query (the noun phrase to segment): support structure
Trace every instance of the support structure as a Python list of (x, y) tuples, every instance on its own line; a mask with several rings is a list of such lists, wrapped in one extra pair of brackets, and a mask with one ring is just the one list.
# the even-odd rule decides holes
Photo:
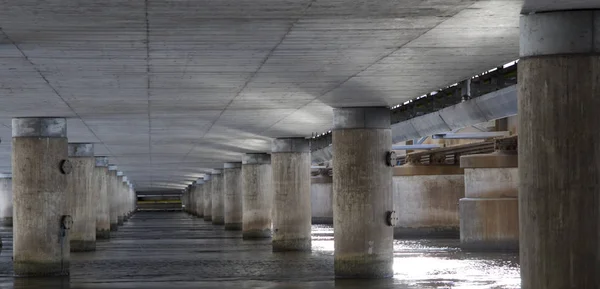
[(210, 173), (206, 173), (204, 177), (203, 193), (204, 203), (204, 215), (203, 217), (204, 221), (212, 221), (212, 188), (211, 190), (212, 182), (212, 176)]
[(69, 241), (69, 232), (72, 222), (67, 205), (67, 175), (72, 169), (68, 160), (67, 147), (67, 123), (65, 118), (17, 118), (12, 120), (12, 160), (14, 217), (13, 224), (13, 258), (14, 274), (19, 277), (44, 276), (58, 276), (69, 275), (70, 248)]
[(204, 218), (204, 187), (203, 189), (204, 183), (205, 183), (203, 178), (199, 178), (196, 182), (193, 192), (192, 196), (193, 200), (192, 202), (193, 204), (192, 206), (194, 210), (193, 214), (200, 218)]
[(118, 197), (117, 177), (117, 173), (118, 169), (116, 165), (109, 165), (108, 170), (108, 188), (107, 186), (108, 192), (109, 204), (110, 226), (110, 231), (118, 231), (118, 202), (117, 195)]
[(96, 162), (94, 155), (94, 146), (90, 143), (68, 143), (68, 156), (73, 168), (73, 172), (67, 175), (67, 188), (68, 196), (67, 203), (70, 213), (73, 218), (73, 226), (70, 233), (70, 240), (71, 252), (95, 251), (96, 245), (96, 205), (98, 201), (94, 198), (93, 175)]
[(224, 225), (224, 207), (223, 184), (223, 173), (222, 169), (214, 169), (212, 172), (211, 190), (212, 200), (212, 225)]
[(8, 174), (0, 173), (0, 226), (9, 227), (13, 227), (13, 214), (12, 179), (12, 174)]
[(320, 173), (316, 176), (311, 176), (311, 202), (312, 220), (312, 224), (324, 224), (333, 225), (333, 178), (324, 171), (323, 175)]
[(95, 167), (93, 173), (93, 180), (94, 202), (97, 209), (96, 212), (96, 239), (110, 239), (110, 210), (108, 194), (108, 157), (101, 156), (95, 158)]
[(116, 182), (115, 186), (116, 194), (116, 198), (115, 202), (117, 217), (117, 222), (118, 226), (122, 226), (123, 224), (123, 194), (124, 196), (123, 181), (124, 173), (121, 171), (117, 171), (116, 176)]
[(334, 116), (332, 137), (333, 151), (334, 229), (335, 248), (334, 259), (334, 269), (336, 278), (387, 278), (393, 275), (392, 265), (393, 261), (393, 228), (387, 219), (393, 210), (392, 171), (386, 162), (386, 157), (391, 148), (390, 109), (386, 107), (375, 107), (371, 108), (342, 108), (334, 109)]
[(272, 178), (271, 157), (269, 154), (263, 154), (258, 153), (254, 154), (244, 154), (242, 164), (242, 171), (243, 213), (242, 230), (244, 239), (251, 239), (270, 238), (271, 236), (273, 192)]
[(273, 218), (273, 251), (311, 251), (311, 168), (310, 145), (309, 140), (302, 138), (283, 138), (273, 140), (271, 160), (272, 162), (274, 201), (272, 214)]
[(522, 289), (599, 288), (598, 273), (600, 269), (599, 233), (600, 221), (599, 203), (600, 155), (598, 145), (600, 141), (600, 131), (597, 126), (600, 121), (600, 36), (600, 10), (546, 12), (540, 11), (520, 17), (520, 57), (518, 73), (519, 117), (519, 145), (518, 149), (520, 246)]
[(224, 163), (224, 186), (223, 184), (224, 191), (224, 216), (225, 230), (235, 230), (239, 231), (242, 230), (242, 162), (236, 162), (234, 163)]

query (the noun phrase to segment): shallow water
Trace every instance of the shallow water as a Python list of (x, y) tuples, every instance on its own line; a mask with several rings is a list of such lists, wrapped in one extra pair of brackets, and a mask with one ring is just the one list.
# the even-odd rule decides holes
[(387, 280), (333, 280), (333, 228), (329, 226), (313, 226), (313, 253), (271, 253), (270, 240), (252, 241), (242, 241), (240, 232), (232, 232), (181, 212), (139, 212), (114, 234), (112, 240), (98, 243), (96, 252), (71, 254), (71, 275), (69, 279), (13, 279), (12, 274), (12, 247), (11, 232), (9, 228), (1, 228), (0, 233), (4, 246), (0, 254), (0, 288), (216, 288), (220, 289), (237, 288), (266, 288), (273, 289), (312, 288), (316, 289), (335, 288), (341, 289), (364, 288), (487, 288), (520, 288), (518, 254), (487, 254), (462, 252), (458, 247), (458, 240), (395, 240), (394, 245), (394, 278)]

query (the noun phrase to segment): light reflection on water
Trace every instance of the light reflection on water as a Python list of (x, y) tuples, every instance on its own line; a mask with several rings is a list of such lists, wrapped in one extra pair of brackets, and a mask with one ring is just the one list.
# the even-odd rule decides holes
[[(394, 240), (394, 279), (404, 284), (418, 288), (464, 288), (475, 289), (492, 288), (496, 289), (505, 288), (520, 288), (520, 275), (517, 254), (496, 253), (472, 253), (464, 252), (460, 249), (458, 240)], [(333, 228), (326, 226), (313, 226), (312, 249), (315, 251), (333, 255), (334, 249)]]

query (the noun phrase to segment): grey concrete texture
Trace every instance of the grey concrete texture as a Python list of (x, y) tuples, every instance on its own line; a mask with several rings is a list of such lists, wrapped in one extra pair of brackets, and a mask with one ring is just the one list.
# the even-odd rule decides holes
[(13, 216), (13, 194), (12, 181), (12, 177), (5, 177), (0, 179), (0, 226), (12, 226)]
[(270, 163), (264, 164), (243, 164), (242, 169), (242, 193), (243, 211), (242, 230), (244, 239), (252, 239), (271, 238), (272, 232), (272, 218), (273, 196), (272, 168)]
[(211, 210), (212, 223), (215, 225), (224, 225), (224, 202), (223, 179), (223, 175), (220, 171), (219, 174), (213, 174), (213, 177), (211, 181), (211, 195), (212, 201), (211, 205), (212, 211)]
[[(92, 1), (77, 2), (20, 0), (7, 3), (0, 13), (1, 40), (4, 45), (0, 64), (10, 68), (0, 73), (0, 87), (6, 88), (2, 98), (4, 110), (0, 113), (0, 139), (10, 138), (10, 118), (16, 116), (68, 116), (69, 141), (98, 143), (96, 153), (111, 157), (131, 178), (140, 190), (182, 189), (205, 171), (227, 162), (238, 161), (243, 153), (270, 151), (270, 139), (281, 137), (309, 137), (312, 133), (329, 131), (332, 126), (332, 107), (393, 106), (467, 78), (518, 58), (518, 18), (524, 1), (466, 1), (364, 0), (330, 1), (293, 0), (285, 2), (270, 0), (242, 3), (232, 0), (201, 2), (190, 0), (158, 2), (110, 2), (99, 11)], [(0, 171), (9, 170), (10, 147), (0, 145)]]
[(271, 149), (271, 153), (290, 153), (294, 152), (305, 153), (310, 153), (310, 140), (305, 138), (276, 138), (278, 139), (273, 139)]
[(562, 55), (526, 58), (519, 61), (519, 114), (519, 210), (522, 289), (543, 288), (581, 288), (598, 286), (599, 254), (597, 233), (600, 220), (598, 202), (600, 198), (597, 186), (600, 171), (597, 147), (600, 137), (600, 132), (595, 124), (599, 123), (600, 93), (600, 55)]
[(386, 153), (391, 149), (391, 129), (353, 129), (342, 129), (333, 131), (333, 188), (335, 256), (334, 269), (337, 278), (387, 278), (392, 277), (393, 249), (393, 227), (386, 225), (386, 213), (393, 210), (392, 169), (386, 164), (385, 157)]
[(118, 231), (118, 198), (117, 175), (117, 170), (110, 170), (109, 168), (108, 175), (108, 189), (109, 203), (110, 225), (110, 231)]
[(551, 12), (522, 16), (520, 20), (520, 56), (525, 57), (564, 54), (583, 54), (600, 53), (600, 10), (587, 10), (585, 11), (561, 11)]
[(67, 204), (67, 176), (61, 173), (58, 164), (63, 160), (67, 159), (67, 138), (50, 138), (16, 137), (12, 142), (13, 190), (14, 217), (13, 224), (14, 237), (13, 242), (13, 256), (14, 274), (21, 277), (38, 276), (56, 276), (69, 274), (70, 249), (68, 232), (61, 234), (61, 222), (64, 216), (70, 213)]
[(350, 108), (335, 108), (333, 111), (333, 130), (344, 129), (387, 129), (391, 128), (390, 107), (352, 107)]
[[(92, 143), (69, 143), (68, 146), (68, 155), (70, 158), (75, 157), (94, 157), (94, 144)], [(95, 161), (94, 164), (96, 163)]]
[(205, 177), (205, 182), (203, 186), (204, 210), (203, 208), (204, 213), (203, 218), (206, 221), (212, 221), (212, 184), (213, 180), (211, 175), (210, 174)]
[(194, 187), (194, 190), (189, 194), (192, 196), (193, 202), (192, 200), (193, 205), (192, 206), (194, 214), (198, 217), (203, 217), (204, 215), (204, 188), (203, 188), (205, 185), (203, 180), (200, 184), (198, 181)]
[(12, 118), (12, 137), (46, 137), (67, 138), (67, 123), (65, 118)]
[(312, 224), (333, 224), (333, 179), (328, 176), (311, 177), (311, 208)]
[(73, 167), (72, 173), (67, 175), (67, 207), (73, 219), (73, 225), (70, 232), (71, 252), (90, 251), (95, 250), (97, 205), (98, 201), (96, 197), (93, 178), (95, 165), (95, 157), (69, 157)]
[(519, 225), (518, 202), (518, 198), (464, 198), (460, 200), (460, 233), (461, 247), (466, 251), (511, 252), (517, 252), (519, 249)]
[(310, 152), (279, 152), (272, 154), (273, 189), (274, 197), (272, 212), (273, 226), (272, 241), (273, 251), (311, 251), (311, 219), (312, 215), (311, 208), (311, 161)]
[(262, 153), (248, 153), (243, 155), (242, 159), (242, 163), (243, 165), (262, 164), (270, 164), (271, 162), (271, 156), (270, 154)]
[(231, 165), (228, 169), (226, 163), (224, 171), (224, 182), (223, 186), (224, 190), (224, 222), (226, 230), (242, 230), (243, 213), (242, 190), (242, 172), (241, 163), (236, 163), (235, 166)]
[[(96, 239), (108, 239), (110, 236), (110, 202), (108, 193), (109, 181), (109, 177), (107, 167), (97, 166), (93, 170), (93, 183), (92, 181), (94, 195), (93, 199), (93, 203), (96, 208)], [(96, 166), (97, 164), (98, 157), (96, 158)]]

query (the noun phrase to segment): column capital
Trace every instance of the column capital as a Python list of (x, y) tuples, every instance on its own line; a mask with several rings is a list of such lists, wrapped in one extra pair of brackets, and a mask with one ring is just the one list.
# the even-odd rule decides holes
[(242, 164), (242, 162), (226, 162), (228, 163), (224, 163), (224, 169), (228, 169), (241, 168)]
[(68, 146), (68, 156), (71, 157), (93, 157), (94, 155), (94, 144), (92, 143), (69, 143)]
[(390, 129), (391, 125), (391, 115), (389, 107), (352, 107), (350, 108), (334, 108), (333, 111), (334, 116), (333, 119), (333, 130), (348, 129)]
[(272, 144), (272, 153), (292, 153), (296, 152), (301, 153), (306, 153), (310, 152), (310, 140), (300, 137), (293, 138), (281, 138), (273, 139)]
[(242, 156), (242, 164), (244, 165), (259, 164), (270, 164), (271, 162), (271, 157), (269, 154), (263, 153), (248, 153)]
[(67, 138), (67, 123), (65, 118), (52, 118), (42, 117), (38, 118), (32, 117), (34, 118), (12, 118), (12, 137), (37, 137), (60, 138)]

